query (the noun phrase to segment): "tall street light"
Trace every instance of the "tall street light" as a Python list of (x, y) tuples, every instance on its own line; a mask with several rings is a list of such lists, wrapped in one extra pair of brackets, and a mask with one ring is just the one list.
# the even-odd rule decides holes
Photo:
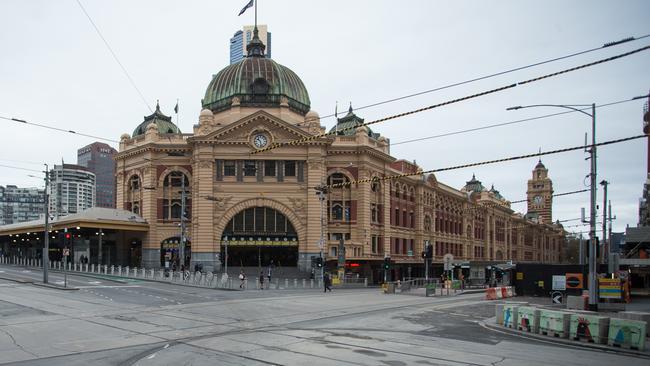
[[(546, 104), (540, 104), (521, 106), (510, 107), (505, 110), (517, 110), (526, 108), (541, 107), (553, 107), (569, 109), (586, 115), (590, 117), (592, 121), (592, 143), (590, 149), (591, 170), (590, 175), (590, 217), (589, 221), (590, 225), (589, 236), (589, 276), (588, 280), (589, 288), (589, 306), (590, 310), (596, 311), (598, 306), (596, 291), (596, 280), (597, 276), (596, 259), (596, 191), (597, 187), (596, 142), (595, 134), (596, 130), (596, 115), (595, 102), (590, 105), (586, 104), (572, 105)], [(581, 109), (575, 107), (588, 107), (591, 106), (591, 114)]]

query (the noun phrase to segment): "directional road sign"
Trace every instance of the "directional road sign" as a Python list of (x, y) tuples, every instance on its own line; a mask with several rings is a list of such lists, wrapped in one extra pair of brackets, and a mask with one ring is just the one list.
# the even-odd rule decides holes
[(562, 292), (556, 291), (551, 294), (552, 302), (554, 304), (562, 304), (563, 296)]

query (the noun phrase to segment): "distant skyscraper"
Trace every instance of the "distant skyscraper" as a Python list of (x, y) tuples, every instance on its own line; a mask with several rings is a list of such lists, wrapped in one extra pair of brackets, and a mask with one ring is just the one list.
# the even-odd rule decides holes
[(5, 225), (40, 219), (40, 215), (44, 213), (44, 205), (45, 195), (43, 189), (33, 188), (19, 188), (14, 185), (7, 185), (6, 188), (0, 185), (0, 225)]
[(96, 179), (95, 174), (91, 172), (83, 166), (70, 164), (56, 165), (49, 173), (50, 183), (49, 188), (50, 192), (49, 203), (49, 210), (51, 216), (57, 217), (80, 212), (84, 210), (95, 206), (95, 191)]
[[(237, 31), (230, 40), (230, 64), (236, 63), (242, 60), (247, 53), (246, 47), (253, 37), (253, 32), (254, 26), (244, 26), (242, 30)], [(271, 58), (271, 47), (272, 41), (271, 32), (268, 32), (267, 25), (258, 25), (258, 35), (260, 39), (266, 47), (265, 54), (267, 58)]]
[(116, 185), (115, 174), (115, 162), (112, 157), (117, 151), (109, 145), (97, 141), (78, 150), (78, 157), (77, 164), (86, 168), (96, 175), (96, 207), (115, 208), (115, 189)]

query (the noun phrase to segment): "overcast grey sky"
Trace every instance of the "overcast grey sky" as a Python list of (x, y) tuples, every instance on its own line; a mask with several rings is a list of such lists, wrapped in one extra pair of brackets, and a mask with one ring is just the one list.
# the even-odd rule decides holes
[[(312, 106), (322, 116), (333, 113), (336, 100), (342, 110), (350, 103), (361, 106), (585, 50), (627, 37), (650, 35), (650, 1), (448, 1), (330, 0), (326, 1), (260, 0), (258, 11), (259, 24), (267, 24), (273, 35), (273, 59), (297, 72), (309, 90)], [(0, 116), (13, 117), (116, 140), (125, 132), (130, 134), (150, 111), (117, 64), (75, 0), (0, 0)], [(198, 119), (200, 101), (212, 76), (229, 63), (229, 39), (237, 29), (254, 22), (253, 8), (238, 18), (237, 14), (248, 0), (139, 0), (80, 0), (152, 108), (159, 98), (163, 113), (172, 114), (177, 97), (180, 101), (180, 129), (187, 133)], [(507, 106), (530, 104), (602, 104), (647, 94), (650, 87), (650, 50), (618, 60), (476, 99), (372, 126), (374, 130), (396, 142), (562, 111), (554, 108), (534, 108), (507, 113)], [(574, 113), (510, 126), (392, 146), (393, 156), (416, 161), (424, 170), (583, 144), (584, 133), (591, 130), (589, 117)], [(645, 139), (599, 148), (598, 179), (611, 181), (609, 194), (616, 217), (615, 232), (638, 222), (638, 202), (646, 176), (646, 143)], [(40, 170), (38, 163), (76, 162), (76, 150), (95, 139), (57, 132), (0, 119), (3, 129), (0, 164)], [(650, 44), (649, 38), (533, 68), (356, 112), (367, 121), (509, 84), (628, 51)], [(460, 189), (473, 174), (488, 187), (492, 184), (509, 200), (525, 199), (526, 184), (538, 159), (526, 160), (439, 173), (438, 180)], [(639, 100), (597, 110), (597, 140), (602, 141), (641, 134), (643, 100)], [(543, 157), (556, 193), (584, 189), (590, 165), (582, 151)], [(580, 207), (588, 207), (588, 192), (554, 199), (553, 219), (579, 218)], [(28, 176), (31, 172), (0, 167), (0, 185), (39, 186), (43, 182)], [(514, 210), (525, 213), (525, 203), (513, 204)], [(320, 122), (331, 128), (333, 117)], [(602, 190), (599, 186), (598, 203), (602, 204)], [(587, 227), (567, 227), (578, 232)]]

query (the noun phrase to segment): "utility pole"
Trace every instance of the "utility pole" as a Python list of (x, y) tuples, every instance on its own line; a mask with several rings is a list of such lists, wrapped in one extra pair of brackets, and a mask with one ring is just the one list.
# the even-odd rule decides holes
[(324, 275), (324, 268), (325, 264), (323, 256), (324, 238), (324, 209), (325, 193), (327, 192), (327, 188), (322, 184), (318, 187), (316, 187), (317, 193), (319, 195), (320, 205), (320, 238), (319, 242), (320, 258), (322, 265), (321, 264), (320, 277), (322, 282)]
[[(609, 181), (604, 180), (599, 183), (604, 187), (603, 211), (602, 234), (602, 245), (601, 256), (602, 254), (601, 261), (601, 265), (606, 263), (605, 257), (612, 251), (609, 248), (610, 244), (607, 240), (607, 192)], [(604, 248), (608, 248), (607, 252), (605, 252)]]
[(180, 262), (180, 266), (184, 267), (185, 263), (185, 209), (186, 205), (185, 196), (185, 181), (186, 177), (184, 173), (182, 176), (182, 181), (181, 188), (182, 186), (181, 197), (181, 215), (180, 220), (181, 218), (180, 229), (180, 241), (179, 250)]
[(45, 175), (45, 199), (44, 206), (45, 216), (44, 239), (44, 246), (42, 255), (43, 271), (43, 283), (48, 283), (49, 256), (49, 193), (48, 195), (49, 169), (48, 164), (44, 164), (46, 168)]
[(596, 150), (596, 113), (595, 102), (592, 105), (592, 142), (590, 150), (591, 169), (590, 180), (590, 209), (589, 256), (589, 310), (597, 311), (598, 307), (597, 288), (596, 248), (596, 205), (597, 173), (597, 166), (596, 161), (597, 157)]

